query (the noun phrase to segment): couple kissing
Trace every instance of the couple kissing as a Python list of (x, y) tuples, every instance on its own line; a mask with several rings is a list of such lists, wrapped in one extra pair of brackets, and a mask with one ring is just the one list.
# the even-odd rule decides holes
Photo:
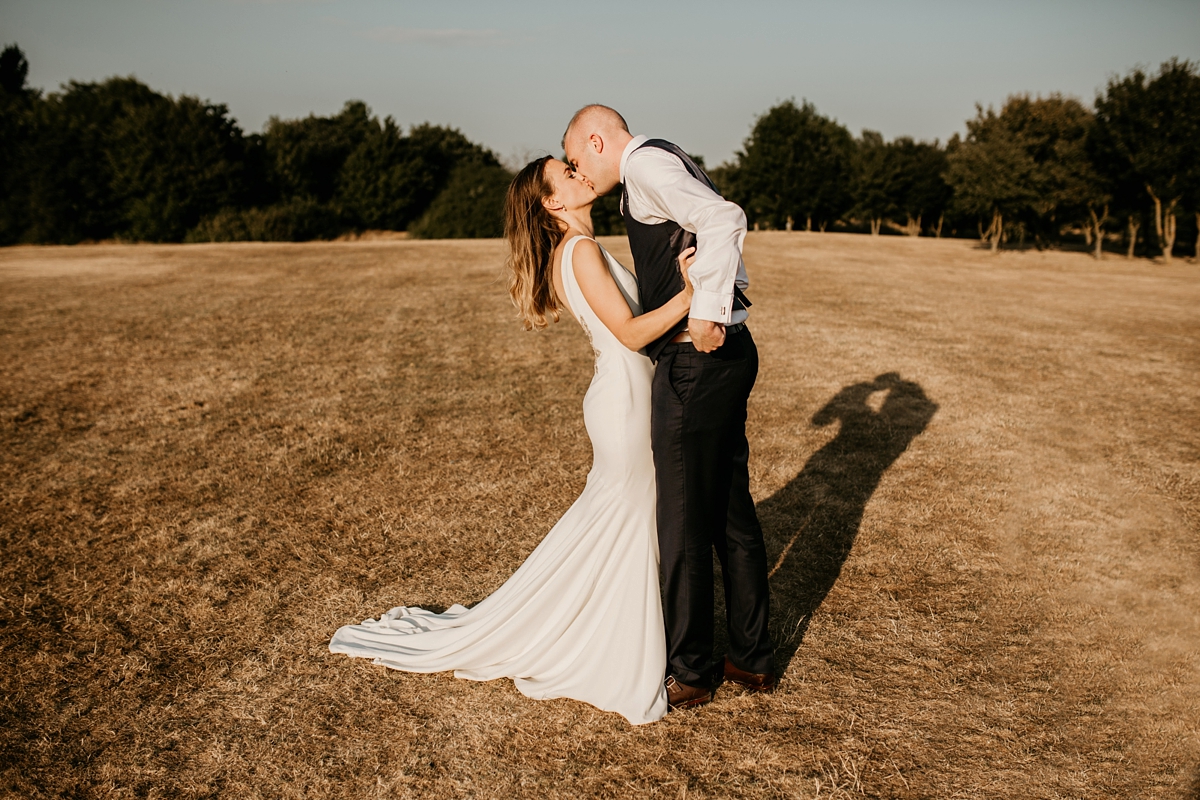
[[(562, 141), (566, 162), (547, 156), (526, 164), (509, 186), (504, 209), (509, 291), (526, 330), (539, 330), (567, 315), (579, 323), (595, 352), (595, 374), (582, 403), (594, 460), (582, 493), (513, 575), (496, 591), (469, 609), (457, 604), (440, 614), (405, 605), (335, 632), (328, 649), (406, 672), (453, 671), (458, 678), (484, 681), (507, 676), (532, 699), (572, 698), (621, 715), (635, 725), (659, 720), (670, 710), (704, 705), (723, 681), (767, 693), (777, 684), (770, 637), (766, 551), (749, 486), (746, 405), (758, 372), (758, 352), (749, 329), (748, 281), (741, 253), (747, 225), (742, 208), (722, 198), (704, 171), (681, 148), (664, 140), (632, 135), (620, 113), (592, 104), (573, 115)], [(597, 197), (617, 190), (635, 267), (631, 273), (596, 242), (590, 213)], [(713, 550), (720, 561), (730, 653), (715, 655)]]

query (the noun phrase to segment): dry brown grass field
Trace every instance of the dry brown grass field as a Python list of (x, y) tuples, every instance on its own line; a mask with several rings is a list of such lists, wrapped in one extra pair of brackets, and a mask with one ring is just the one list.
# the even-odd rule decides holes
[[(495, 240), (0, 249), (0, 547), (0, 794), (15, 797), (585, 797), (1197, 798), (1200, 786), (1200, 267), (1055, 252), (986, 253), (963, 241), (764, 232), (746, 240), (762, 372), (751, 404), (752, 485), (767, 535), (781, 689), (769, 697), (724, 687), (711, 705), (642, 728), (574, 701), (531, 702), (506, 680), (483, 684), (397, 672), (326, 652), (334, 629), (401, 604), (435, 607), (479, 601), (505, 580), (581, 490), (591, 457), (579, 406), (592, 372), (587, 340), (570, 320), (541, 335), (521, 332), (498, 278), (504, 250)], [(607, 245), (628, 262), (623, 240)]]

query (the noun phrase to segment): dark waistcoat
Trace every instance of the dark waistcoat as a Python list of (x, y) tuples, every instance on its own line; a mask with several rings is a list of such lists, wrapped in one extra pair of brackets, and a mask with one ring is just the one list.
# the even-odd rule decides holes
[[(637, 221), (630, 213), (628, 191), (622, 186), (621, 209), (633, 258), (643, 313), (651, 311), (664, 305), (684, 288), (677, 261), (678, 255), (686, 248), (695, 246), (696, 236), (673, 221), (649, 224)], [(638, 148), (652, 147), (664, 150), (678, 157), (691, 175), (716, 191), (716, 187), (704, 171), (679, 147), (663, 139), (649, 139)], [(647, 346), (646, 353), (653, 361), (657, 361), (662, 349), (677, 334), (688, 329), (686, 316), (662, 336)], [(735, 288), (734, 308), (745, 308), (750, 305), (740, 290)]]

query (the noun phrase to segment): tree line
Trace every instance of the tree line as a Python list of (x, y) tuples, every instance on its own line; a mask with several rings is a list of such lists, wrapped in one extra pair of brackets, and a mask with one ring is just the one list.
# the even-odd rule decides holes
[[(995, 249), (1014, 239), (1041, 247), (1057, 246), (1074, 237), (1082, 238), (1100, 258), (1105, 242), (1121, 242), (1130, 258), (1138, 248), (1168, 260), (1179, 251), (1200, 249), (1200, 75), (1193, 63), (1170, 60), (1151, 76), (1138, 69), (1110, 81), (1091, 109), (1074, 99), (1055, 94), (1048, 97), (1010, 96), (999, 111), (978, 107), (964, 138), (956, 134), (944, 145), (901, 137), (889, 142), (869, 129), (856, 138), (843, 126), (819, 113), (810, 103), (782, 102), (759, 117), (735, 160), (712, 171), (726, 196), (742, 205), (755, 228), (865, 230), (877, 235), (885, 227), (910, 235), (977, 236)], [(1196, 239), (1184, 245), (1177, 235), (1184, 229)]]
[[(133, 78), (113, 78), (97, 83), (70, 82), (50, 95), (28, 87), (26, 58), (14, 44), (0, 53), (0, 245), (21, 242), (67, 243), (109, 239), (164, 242), (315, 239), (370, 229), (396, 230), (430, 238), (498, 236), (504, 192), (511, 175), (493, 153), (452, 128), (424, 123), (403, 131), (390, 116), (380, 121), (363, 102), (349, 101), (337, 115), (288, 120), (271, 117), (262, 133), (244, 134), (223, 104), (159, 94)], [(1200, 244), (1200, 75), (1193, 63), (1172, 59), (1151, 75), (1139, 70), (1111, 79), (1091, 108), (1070, 97), (1012, 95), (998, 111), (979, 107), (964, 136), (954, 135), (945, 144), (898, 137), (890, 141), (868, 129), (857, 136), (807, 102), (783, 101), (757, 118), (740, 152), (710, 173), (726, 196), (743, 206), (754, 229), (840, 231), (979, 238), (996, 250), (1008, 243), (1049, 247), (1084, 241), (1099, 258), (1105, 246), (1164, 258), (1196, 252)], [(598, 233), (623, 233), (615, 196), (599, 201), (593, 214)]]
[(287, 120), (271, 117), (262, 134), (244, 134), (225, 107), (185, 95), (172, 99), (131, 78), (113, 78), (97, 83), (71, 82), (48, 96), (27, 86), (28, 62), (15, 44), (0, 55), (0, 243), (71, 243), (111, 239), (158, 242), (315, 239), (370, 229), (398, 230), (432, 238), (497, 236), (502, 233), (500, 202), (511, 175), (491, 151), (470, 141), (456, 129), (423, 123), (403, 132), (390, 117), (380, 120), (360, 101), (351, 101), (335, 116)]

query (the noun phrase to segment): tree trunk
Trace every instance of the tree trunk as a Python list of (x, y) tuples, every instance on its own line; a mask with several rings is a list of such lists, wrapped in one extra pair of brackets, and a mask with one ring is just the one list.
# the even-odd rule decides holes
[[(1098, 260), (1102, 260), (1103, 226), (1108, 218), (1108, 204), (1105, 204), (1102, 212), (1098, 217), (1093, 207), (1090, 204), (1088, 208), (1092, 225), (1090, 230), (1094, 234), (1095, 244), (1094, 257)], [(1089, 235), (1089, 239), (1093, 238)]]
[(1163, 223), (1164, 233), (1163, 257), (1165, 262), (1170, 263), (1177, 232), (1177, 218), (1174, 212), (1178, 199), (1170, 201), (1165, 211)]
[(880, 230), (882, 219), (880, 218), (872, 218), (870, 221), (870, 231), (872, 236), (878, 236)]
[(935, 229), (935, 238), (940, 239), (941, 234), (944, 220), (944, 213), (939, 215), (938, 222)]
[(812, 229), (812, 219), (811, 214), (806, 217), (806, 231), (811, 233)]
[(1128, 218), (1128, 236), (1127, 259), (1134, 259), (1138, 231), (1140, 227), (1140, 223), (1132, 213)]
[(822, 221), (819, 226), (819, 232), (824, 233), (826, 229), (827, 221)]
[[(1093, 227), (1089, 224), (1084, 224), (1083, 229), (1086, 246), (1091, 247), (1093, 244), (1093, 238), (1092, 233)], [(1089, 212), (1094, 218), (1094, 214), (1089, 205)]]
[(910, 215), (907, 222), (905, 232), (909, 236), (919, 236), (921, 229), (921, 215), (918, 215), (915, 219)]
[(790, 214), (786, 220), (786, 231), (791, 232), (793, 229), (793, 218)]
[(1169, 201), (1165, 210), (1162, 201), (1158, 198), (1148, 183), (1145, 188), (1154, 202), (1155, 208), (1155, 222), (1157, 238), (1162, 254), (1164, 262), (1170, 263), (1176, 234), (1177, 221), (1174, 211), (1179, 199), (1178, 197)]
[[(1147, 183), (1146, 188), (1148, 192), (1153, 200), (1155, 208), (1154, 217), (1157, 240), (1161, 250), (1163, 241), (1162, 206), (1160, 199), (1154, 193), (1150, 186)], [(1169, 253), (1166, 258), (1169, 262)]]
[(1195, 249), (1194, 261), (1200, 262), (1200, 211), (1196, 212), (1197, 233), (1197, 237)]
[(997, 252), (1000, 248), (1001, 239), (1003, 228), (1002, 213), (996, 208), (993, 214), (993, 220), (988, 232), (991, 238), (991, 248), (993, 253)]

